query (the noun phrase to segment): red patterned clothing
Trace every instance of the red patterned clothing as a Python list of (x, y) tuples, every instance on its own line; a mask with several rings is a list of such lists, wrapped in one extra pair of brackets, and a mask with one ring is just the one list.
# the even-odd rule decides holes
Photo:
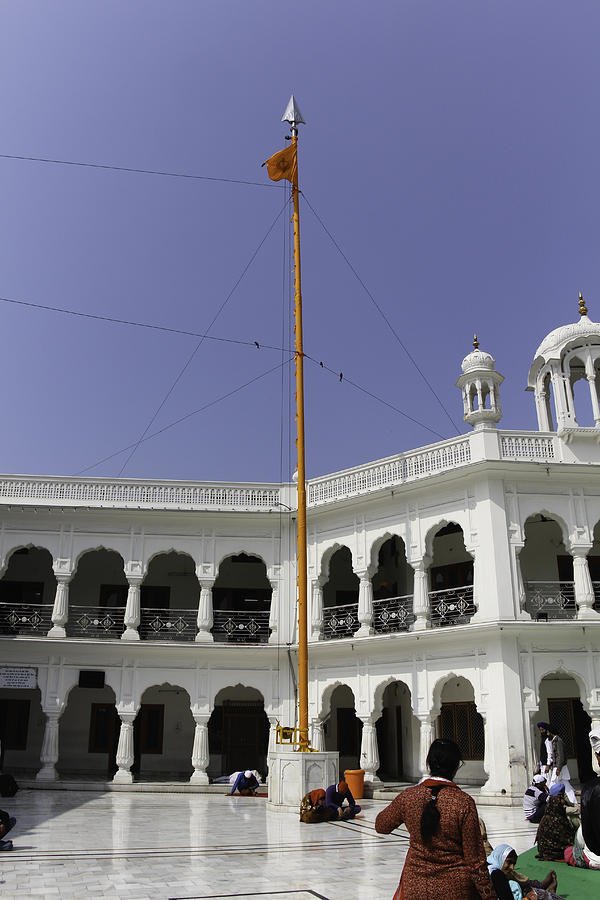
[[(496, 896), (489, 876), (475, 802), (454, 783), (435, 779), (428, 779), (420, 784), (405, 790), (396, 797), (389, 806), (378, 814), (375, 824), (377, 833), (390, 833), (401, 824), (405, 823), (410, 835), (410, 845), (395, 900), (439, 900), (442, 896), (456, 900), (493, 900)], [(422, 842), (420, 830), (421, 815), (431, 796), (431, 787), (444, 785), (438, 794), (437, 806), (440, 813), (440, 826), (427, 846)]]

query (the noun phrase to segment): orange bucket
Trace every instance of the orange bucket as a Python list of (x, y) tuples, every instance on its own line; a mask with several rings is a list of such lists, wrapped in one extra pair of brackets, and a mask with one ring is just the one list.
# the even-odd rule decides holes
[(363, 799), (364, 789), (364, 769), (358, 769), (356, 770), (345, 770), (344, 774), (344, 778), (355, 800)]

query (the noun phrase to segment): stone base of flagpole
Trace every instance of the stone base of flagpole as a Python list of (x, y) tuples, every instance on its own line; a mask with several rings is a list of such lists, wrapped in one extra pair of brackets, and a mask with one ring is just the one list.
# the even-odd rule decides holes
[(269, 756), (269, 767), (267, 807), (275, 811), (287, 812), (292, 811), (298, 814), (301, 799), (309, 791), (320, 788), (326, 789), (330, 785), (339, 782), (339, 755), (337, 751), (300, 752), (289, 749), (278, 749)]

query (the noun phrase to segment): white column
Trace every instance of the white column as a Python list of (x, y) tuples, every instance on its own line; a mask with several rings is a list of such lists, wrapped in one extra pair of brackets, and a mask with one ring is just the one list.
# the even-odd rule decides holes
[(430, 625), (430, 619), (429, 598), (427, 568), (428, 560), (425, 556), (423, 559), (410, 562), (414, 572), (413, 603), (413, 608), (415, 619), (413, 626), (413, 631), (419, 631), (427, 629)]
[(128, 591), (124, 619), (125, 630), (121, 636), (121, 640), (140, 640), (138, 629), (140, 622), (140, 588), (142, 576), (128, 576)]
[(266, 777), (268, 795), (271, 796), (270, 778), (273, 771), (274, 765), (273, 761), (277, 753), (276, 733), (277, 721), (278, 721), (276, 716), (268, 716), (269, 722), (269, 730), (267, 754), (267, 779)]
[(36, 780), (41, 781), (53, 781), (57, 780), (58, 776), (55, 766), (59, 756), (59, 722), (60, 712), (53, 709), (52, 711), (44, 710), (46, 720), (43, 741), (40, 756), (42, 767), (36, 774)]
[(526, 608), (526, 592), (522, 574), (522, 570), (520, 560), (520, 553), (524, 546), (524, 543), (511, 543), (511, 550), (514, 555), (514, 568), (516, 580), (517, 602), (517, 608), (516, 613), (518, 618), (531, 619), (531, 615)]
[(208, 731), (207, 725), (209, 719), (208, 715), (193, 714), (195, 722), (195, 730), (192, 754), (192, 763), (194, 771), (190, 778), (190, 783), (201, 784), (209, 784), (209, 779), (206, 771), (210, 761)]
[(66, 631), (65, 626), (68, 619), (68, 604), (69, 582), (72, 575), (56, 574), (57, 584), (52, 616), (53, 627), (49, 631), (47, 636), (53, 638), (62, 638), (66, 637)]
[[(479, 573), (479, 553), (475, 548), (466, 548), (468, 553), (473, 557), (473, 603), (475, 610), (470, 621), (474, 622), (485, 621), (486, 617), (486, 610), (480, 610)], [(487, 615), (488, 619), (490, 615), (488, 611)]]
[(375, 630), (373, 626), (373, 589), (371, 580), (368, 571), (357, 573), (360, 579), (359, 587), (358, 610), (358, 619), (360, 623), (360, 627), (355, 633), (355, 637), (364, 636), (368, 636), (374, 634)]
[(201, 589), (200, 593), (197, 620), (198, 631), (195, 638), (196, 642), (213, 642), (214, 640), (211, 630), (213, 623), (213, 613), (212, 588), (215, 580), (211, 579), (202, 578), (197, 574)]
[(591, 376), (587, 376), (590, 391), (594, 420), (595, 427), (600, 427), (600, 405), (598, 396), (596, 376), (595, 374)]
[(323, 722), (318, 719), (312, 719), (312, 730), (311, 745), (314, 750), (319, 751), (324, 751), (325, 749), (324, 729)]
[(578, 608), (577, 615), (577, 619), (597, 619), (600, 615), (593, 607), (595, 599), (594, 592), (588, 565), (587, 554), (591, 547), (588, 546), (584, 547), (571, 547), (573, 559), (574, 583), (575, 602)]
[(311, 605), (311, 640), (315, 641), (323, 639), (323, 593), (320, 579), (314, 579), (312, 582)]
[(539, 427), (540, 431), (551, 431), (552, 428), (548, 413), (548, 405), (547, 403), (548, 395), (546, 391), (542, 389), (536, 389), (534, 393)]
[(134, 761), (134, 748), (133, 725), (137, 712), (122, 712), (118, 710), (121, 721), (119, 738), (116, 757), (116, 762), (118, 766), (118, 770), (115, 774), (113, 780), (116, 783), (133, 783), (133, 777), (131, 771), (131, 767)]
[(429, 775), (426, 762), (428, 752), (434, 737), (434, 726), (429, 713), (417, 714), (420, 724), (419, 762), (419, 768), (423, 776)]
[(275, 580), (270, 580), (272, 591), (269, 615), (269, 624), (270, 634), (268, 640), (269, 643), (278, 643), (279, 639), (278, 633), (279, 617), (279, 581)]
[(361, 746), (360, 764), (365, 773), (364, 778), (366, 783), (377, 785), (382, 784), (376, 773), (380, 765), (377, 740), (376, 728), (370, 717), (360, 717), (363, 723), (362, 739)]

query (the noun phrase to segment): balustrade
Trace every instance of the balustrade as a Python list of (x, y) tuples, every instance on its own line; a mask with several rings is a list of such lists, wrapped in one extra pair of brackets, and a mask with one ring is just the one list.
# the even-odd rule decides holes
[(333, 639), (353, 636), (359, 626), (358, 613), (358, 603), (329, 607), (324, 607), (323, 611), (324, 633), (324, 639), (328, 640)]
[(402, 631), (407, 631), (414, 620), (413, 599), (412, 594), (399, 597), (382, 599), (373, 601), (373, 625), (376, 633), (386, 633)]
[(139, 632), (141, 640), (174, 641), (194, 641), (196, 634), (197, 609), (152, 609), (142, 608), (141, 612)]
[(223, 611), (214, 609), (213, 616), (213, 625), (212, 632), (215, 642), (244, 643), (267, 643), (269, 636), (269, 611), (257, 611), (253, 612), (234, 610)]
[(525, 610), (536, 620), (562, 619), (572, 619), (576, 617), (577, 609), (575, 601), (575, 590), (573, 581), (530, 581), (525, 584)]
[(459, 587), (429, 592), (429, 598), (431, 621), (431, 627), (442, 627), (450, 625), (467, 624), (476, 611), (473, 600), (473, 584)]
[(69, 609), (69, 615), (66, 625), (67, 637), (114, 638), (120, 638), (124, 627), (124, 608), (109, 608), (105, 607), (74, 605), (70, 604)]
[(31, 634), (39, 634), (45, 636), (52, 624), (51, 620), (53, 604), (46, 605), (22, 603), (4, 603), (0, 604), (0, 634), (6, 635)]

